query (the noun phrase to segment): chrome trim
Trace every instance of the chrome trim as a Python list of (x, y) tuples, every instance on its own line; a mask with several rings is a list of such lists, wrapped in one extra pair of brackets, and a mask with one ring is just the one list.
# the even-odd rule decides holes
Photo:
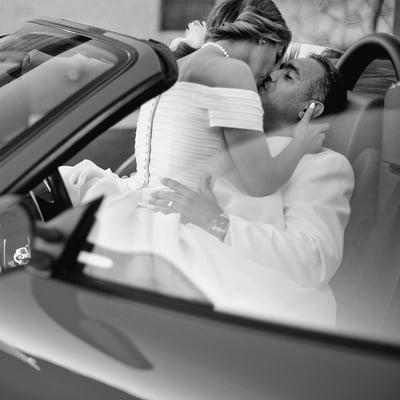
[(28, 192), (32, 200), (33, 201), (36, 208), (42, 221), (45, 222), (44, 218), (39, 206), (36, 198), (32, 190)]

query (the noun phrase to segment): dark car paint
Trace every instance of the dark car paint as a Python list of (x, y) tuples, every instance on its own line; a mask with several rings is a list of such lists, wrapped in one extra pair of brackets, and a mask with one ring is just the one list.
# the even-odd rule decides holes
[(31, 400), (54, 399), (61, 400), (80, 399), (84, 400), (91, 399), (102, 400), (100, 399), (127, 400), (142, 400), (137, 397), (95, 380), (48, 362), (42, 359), (36, 359), (37, 363), (40, 364), (40, 371), (36, 370), (20, 360), (4, 352), (0, 352), (0, 385), (1, 395), (3, 399), (12, 400), (27, 399)]
[[(400, 392), (400, 351), (398, 346), (348, 338), (327, 333), (288, 327), (216, 314), (210, 308), (179, 307), (170, 302), (168, 308), (159, 297), (148, 294), (151, 301), (143, 301), (139, 295), (131, 298), (119, 295), (117, 290), (109, 290), (107, 282), (95, 289), (47, 278), (37, 278), (25, 270), (5, 275), (0, 279), (1, 340), (35, 360), (40, 372), (9, 351), (0, 353), (1, 393), (6, 399), (103, 398), (126, 398), (167, 399), (397, 399)], [(38, 140), (16, 153), (15, 157), (22, 165), (8, 161), (1, 171), (14, 165), (16, 170), (8, 170), (7, 180), (1, 183), (1, 190), (22, 191), (33, 184), (56, 165), (129, 111), (140, 91), (125, 91), (130, 76), (127, 72), (102, 90), (102, 94), (115, 91), (109, 113), (97, 94), (63, 118), (52, 122)], [(71, 30), (81, 29), (89, 35), (93, 30), (71, 24)], [(143, 53), (152, 51), (143, 44)], [(101, 30), (93, 29), (94, 34), (102, 35)], [(141, 47), (132, 38), (132, 45)], [(33, 169), (26, 177), (26, 168)], [(156, 82), (146, 88), (156, 88)], [(21, 162), (27, 158), (31, 163)]]

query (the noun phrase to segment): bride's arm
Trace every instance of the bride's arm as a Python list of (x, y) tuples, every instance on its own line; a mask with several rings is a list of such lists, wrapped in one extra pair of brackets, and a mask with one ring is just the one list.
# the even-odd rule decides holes
[(224, 133), (227, 146), (230, 155), (236, 167), (242, 183), (250, 195), (257, 197), (263, 197), (272, 194), (288, 181), (301, 158), (304, 154), (317, 152), (321, 149), (323, 140), (323, 131), (329, 127), (325, 124), (321, 124), (310, 126), (309, 122), (313, 114), (314, 108), (310, 107), (306, 112), (303, 118), (294, 129), (293, 140), (279, 155), (273, 158), (270, 153), (264, 134), (258, 132), (248, 131), (242, 131), (235, 129), (224, 129)]

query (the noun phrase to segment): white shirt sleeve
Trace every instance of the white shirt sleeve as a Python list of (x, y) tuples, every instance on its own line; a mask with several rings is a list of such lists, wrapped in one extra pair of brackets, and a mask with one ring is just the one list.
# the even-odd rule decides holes
[(344, 231), (350, 215), (350, 199), (354, 185), (354, 175), (350, 164), (344, 157), (337, 153), (328, 150), (320, 153), (303, 157), (291, 178), (281, 189), (283, 203), (285, 228), (281, 229), (271, 224), (252, 222), (230, 214), (230, 227), (225, 241), (244, 255), (267, 267), (285, 272), (300, 285), (308, 287), (320, 287), (327, 284), (338, 268), (342, 259)]

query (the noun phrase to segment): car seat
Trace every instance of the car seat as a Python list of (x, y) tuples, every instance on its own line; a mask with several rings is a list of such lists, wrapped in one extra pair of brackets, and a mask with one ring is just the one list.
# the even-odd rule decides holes
[(345, 111), (331, 119), (331, 127), (326, 146), (344, 155), (350, 162), (354, 171), (355, 185), (351, 201), (351, 215), (345, 232), (343, 258), (340, 268), (331, 282), (337, 301), (338, 309), (338, 325), (345, 319), (346, 311), (354, 295), (353, 288), (363, 267), (359, 258), (375, 224), (377, 209), (377, 196), (379, 181), (379, 173), (381, 158), (382, 119), (383, 99), (376, 97), (372, 98), (350, 92), (348, 105)]
[(376, 197), (377, 206), (376, 215), (376, 223), (364, 246), (363, 251), (355, 261), (361, 265), (361, 272), (354, 278), (352, 298), (346, 306), (345, 318), (341, 321), (344, 328), (358, 330), (362, 329), (380, 336), (398, 337), (400, 333), (400, 204), (400, 137), (399, 133), (400, 119), (400, 86), (395, 86), (388, 90), (384, 100), (383, 119), (382, 156), (379, 165), (379, 184)]
[[(396, 186), (400, 180), (395, 177), (400, 167), (400, 137), (398, 133), (400, 100), (399, 90), (393, 85), (384, 98), (368, 98), (350, 92), (348, 109), (355, 107), (356, 113), (351, 119), (356, 131), (350, 131), (350, 137), (342, 139), (340, 129), (346, 129), (346, 114), (338, 121), (333, 121), (330, 147), (346, 156), (353, 166), (355, 177), (355, 188), (351, 202), (352, 213), (346, 231), (343, 261), (339, 270), (331, 282), (338, 304), (338, 326), (347, 330), (359, 330), (366, 326), (376, 329), (378, 325), (382, 325), (389, 294), (394, 292), (388, 283), (397, 281), (393, 279), (399, 271), (394, 266), (394, 258), (399, 262), (399, 257), (394, 257), (388, 234), (391, 230), (392, 219), (399, 202), (396, 198)], [(389, 58), (393, 64), (397, 79), (399, 79), (400, 63), (400, 41), (391, 35), (375, 34), (363, 39), (352, 48), (339, 66), (347, 81), (347, 86), (351, 91), (364, 68), (377, 57)]]

